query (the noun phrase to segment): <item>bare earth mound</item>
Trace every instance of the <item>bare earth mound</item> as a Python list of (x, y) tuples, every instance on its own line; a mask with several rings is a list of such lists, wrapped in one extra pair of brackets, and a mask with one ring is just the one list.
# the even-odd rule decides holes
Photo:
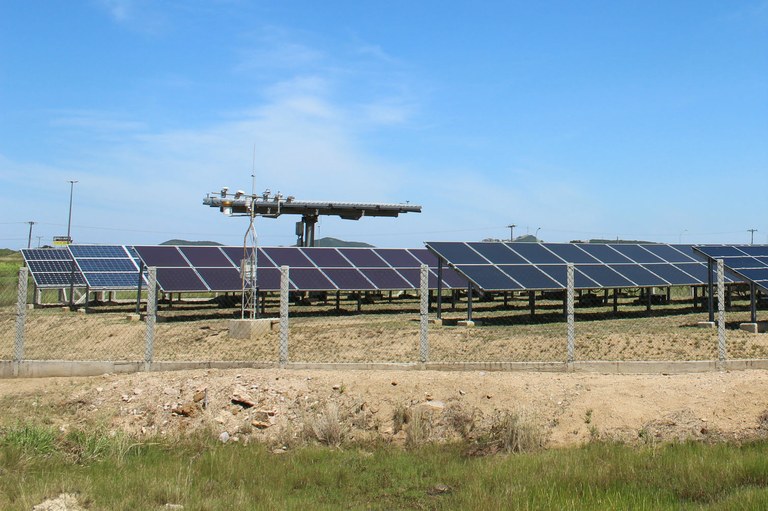
[(552, 447), (575, 445), (597, 438), (636, 442), (700, 439), (742, 440), (763, 436), (768, 425), (768, 370), (676, 375), (622, 375), (485, 372), (242, 370), (202, 370), (76, 378), (0, 380), (1, 426), (30, 421), (53, 425), (61, 430), (101, 428), (138, 437), (175, 436), (203, 430), (228, 441), (263, 442), (278, 451), (308, 440), (330, 443), (379, 440), (401, 443), (408, 441), (408, 419), (418, 415), (423, 427), (418, 440), (442, 442), (463, 438), (471, 440), (489, 430), (499, 415), (509, 411), (526, 413), (538, 426)]

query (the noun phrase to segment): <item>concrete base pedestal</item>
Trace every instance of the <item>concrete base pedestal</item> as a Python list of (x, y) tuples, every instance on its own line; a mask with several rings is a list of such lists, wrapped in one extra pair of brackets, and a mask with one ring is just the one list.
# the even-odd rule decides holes
[(457, 326), (463, 326), (469, 328), (470, 328), (474, 327), (480, 323), (470, 320), (461, 320), (457, 322)]
[(279, 325), (279, 320), (266, 318), (264, 319), (243, 319), (229, 320), (228, 327), (229, 337), (237, 339), (249, 339), (255, 336), (263, 335), (268, 333)]
[(712, 321), (700, 321), (697, 323), (697, 327), (702, 328), (714, 328), (716, 327), (716, 323)]
[(749, 322), (750, 323), (741, 323), (739, 326), (740, 329), (751, 333), (763, 333), (768, 331), (768, 322), (757, 322), (753, 323)]
[(436, 326), (442, 326), (443, 324), (443, 320), (441, 319), (434, 318), (428, 320), (428, 324)]

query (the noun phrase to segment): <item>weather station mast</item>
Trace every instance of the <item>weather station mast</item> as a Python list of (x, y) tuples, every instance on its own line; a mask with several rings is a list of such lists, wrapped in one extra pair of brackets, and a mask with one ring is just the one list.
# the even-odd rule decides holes
[(421, 213), (422, 206), (408, 203), (376, 203), (321, 201), (300, 201), (291, 196), (284, 197), (280, 192), (273, 194), (270, 190), (266, 190), (260, 195), (255, 194), (255, 183), (251, 195), (241, 190), (231, 194), (228, 187), (224, 187), (218, 192), (208, 193), (203, 200), (204, 205), (217, 209), (225, 215), (232, 217), (249, 216), (249, 226), (244, 237), (241, 271), (243, 297), (241, 315), (242, 319), (254, 319), (258, 318), (257, 239), (255, 224), (255, 217), (270, 218), (277, 218), (283, 215), (301, 215), (301, 220), (296, 223), (297, 247), (315, 247), (315, 228), (320, 216), (335, 216), (349, 220), (358, 220), (364, 217), (396, 217), (405, 213)]

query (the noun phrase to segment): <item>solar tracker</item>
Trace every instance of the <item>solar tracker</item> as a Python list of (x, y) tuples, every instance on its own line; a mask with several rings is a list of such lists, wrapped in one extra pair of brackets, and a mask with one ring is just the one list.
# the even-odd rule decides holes
[(86, 283), (84, 278), (75, 264), (69, 251), (65, 248), (49, 248), (47, 249), (22, 249), (22, 255), (29, 269), (35, 284), (38, 288), (66, 288), (72, 285), (76, 287), (85, 287)]
[[(566, 288), (566, 263), (574, 264), (575, 288), (580, 289), (642, 287), (662, 287), (676, 285), (702, 285), (708, 282), (707, 264), (695, 255), (690, 245), (637, 244), (538, 243), (470, 242), (427, 242), (427, 249), (481, 289), (489, 291), (540, 290), (561, 290)], [(754, 262), (762, 252), (755, 251)], [(764, 268), (768, 269), (768, 251)], [(734, 282), (733, 278), (726, 278), (727, 282)]]
[(768, 291), (768, 246), (762, 245), (732, 245), (728, 246), (693, 246), (695, 251), (711, 259), (722, 259), (724, 267), (729, 271), (755, 284), (764, 290)]
[[(303, 247), (259, 247), (257, 253), (257, 281), (259, 289), (265, 291), (278, 291), (280, 287), (280, 266), (289, 266), (290, 289), (301, 291), (334, 291), (403, 290), (420, 288), (419, 269), (421, 264), (430, 264), (429, 283), (431, 289), (437, 288), (437, 258), (426, 249), (398, 249)], [(138, 246), (134, 249), (145, 265), (157, 267), (157, 277), (160, 288), (165, 292), (210, 291), (241, 291), (240, 262), (244, 256), (243, 247), (195, 246)], [(466, 288), (467, 281), (450, 268), (444, 268), (441, 288)]]
[[(139, 286), (139, 266), (132, 252), (127, 247), (119, 245), (69, 245), (68, 248), (79, 270), (82, 274), (89, 289), (94, 290), (109, 290), (134, 289)], [(142, 278), (142, 285), (146, 282)]]

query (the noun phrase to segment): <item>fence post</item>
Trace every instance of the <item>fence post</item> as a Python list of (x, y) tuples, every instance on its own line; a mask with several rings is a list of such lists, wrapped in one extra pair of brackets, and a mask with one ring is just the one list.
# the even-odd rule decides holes
[(567, 266), (567, 294), (566, 298), (567, 330), (567, 363), (570, 364), (574, 362), (575, 341), (574, 308), (574, 289), (575, 285), (574, 276), (574, 265), (570, 262)]
[(428, 319), (429, 297), (429, 266), (423, 263), (420, 268), (420, 329), (419, 350), (420, 362), (426, 364), (429, 360)]
[(156, 322), (157, 306), (157, 267), (148, 267), (147, 304), (147, 308), (145, 320), (146, 327), (145, 334), (145, 347), (144, 368), (145, 372), (150, 370), (154, 355), (155, 326)]
[(279, 363), (282, 368), (288, 363), (289, 357), (289, 266), (280, 266), (281, 273), (280, 288), (280, 321), (279, 344)]
[(13, 375), (18, 377), (21, 362), (24, 358), (24, 335), (26, 314), (27, 296), (28, 267), (21, 267), (18, 274), (17, 301), (16, 328), (16, 334), (14, 347), (13, 364)]
[(725, 297), (724, 274), (724, 264), (722, 259), (717, 259), (717, 286), (718, 308), (718, 365), (722, 366), (727, 358), (726, 331), (725, 330)]

